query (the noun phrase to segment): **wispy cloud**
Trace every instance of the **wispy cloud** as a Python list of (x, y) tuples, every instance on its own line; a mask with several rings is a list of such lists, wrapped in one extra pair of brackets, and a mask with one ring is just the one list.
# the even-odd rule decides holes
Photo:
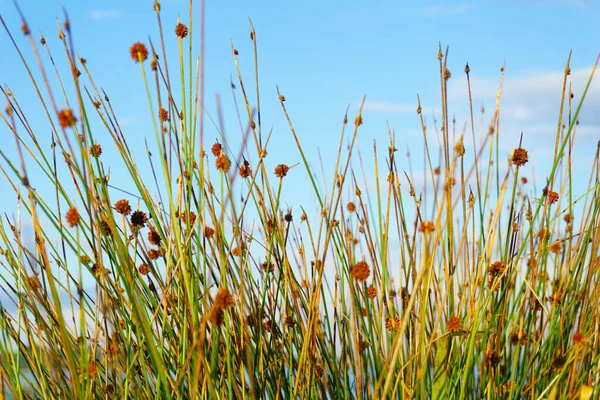
[(105, 19), (120, 18), (124, 16), (123, 12), (119, 10), (111, 9), (106, 9), (104, 10), (94, 10), (90, 12), (90, 17), (93, 19)]
[(457, 5), (451, 6), (441, 4), (433, 5), (424, 8), (424, 12), (425, 16), (431, 17), (442, 16), (450, 16), (457, 15), (465, 13), (471, 9), (471, 5), (467, 3), (462, 3)]
[(118, 117), (118, 122), (121, 128), (124, 128), (129, 127), (136, 124), (137, 122), (137, 120), (135, 118), (131, 117), (120, 117), (119, 119)]
[[(534, 70), (514, 76), (508, 69), (502, 92), (502, 99), (501, 114), (517, 121), (541, 121), (556, 120), (560, 103), (560, 99), (564, 76), (564, 72), (559, 70), (553, 71)], [(479, 77), (473, 76), (471, 80), (474, 103), (484, 102), (488, 108), (494, 105), (499, 86), (500, 77)], [(596, 112), (600, 107), (600, 81), (594, 79), (590, 87), (579, 117), (581, 121), (589, 124), (600, 125), (600, 115)], [(572, 86), (574, 110), (582, 95), (593, 67), (572, 68), (568, 81)], [(451, 82), (449, 93), (456, 100), (464, 98), (468, 95), (467, 90), (461, 82)]]

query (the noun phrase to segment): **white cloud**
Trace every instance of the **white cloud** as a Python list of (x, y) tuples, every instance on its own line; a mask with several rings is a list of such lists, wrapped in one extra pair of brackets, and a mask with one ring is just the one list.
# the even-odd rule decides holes
[[(527, 122), (545, 123), (551, 121), (557, 121), (564, 76), (564, 72), (559, 70), (551, 71), (545, 71), (535, 70), (513, 76), (508, 68), (502, 90), (500, 113), (502, 119), (518, 123)], [(488, 77), (471, 76), (471, 84), (473, 99), (473, 104), (483, 104), (491, 111), (495, 104), (500, 82), (500, 76)], [(597, 72), (584, 101), (579, 118), (582, 123), (594, 125), (600, 125), (600, 115), (597, 111), (600, 107), (600, 73)], [(566, 84), (571, 85), (574, 96), (572, 106), (573, 114), (582, 95), (593, 67), (573, 68)], [(463, 82), (451, 81), (449, 88), (449, 95), (455, 102), (468, 97), (467, 89)]]
[(129, 127), (136, 124), (137, 122), (137, 120), (135, 118), (131, 117), (122, 117), (118, 118), (119, 127), (124, 128)]
[(429, 6), (424, 9), (424, 14), (429, 17), (442, 16), (450, 16), (457, 15), (465, 13), (471, 9), (471, 5), (467, 3), (464, 3), (452, 6), (442, 5), (443, 4), (433, 5)]
[(90, 17), (93, 19), (103, 19), (120, 18), (124, 16), (123, 12), (119, 10), (110, 9), (106, 9), (104, 10), (94, 10), (90, 12)]

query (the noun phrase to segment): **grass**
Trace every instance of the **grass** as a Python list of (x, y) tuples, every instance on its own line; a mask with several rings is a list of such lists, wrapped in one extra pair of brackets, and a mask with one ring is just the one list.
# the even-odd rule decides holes
[[(205, 142), (203, 63), (195, 63), (188, 41), (204, 41), (202, 28), (177, 25), (179, 66), (168, 66), (164, 38), (159, 3), (155, 3), (161, 45), (132, 45), (132, 62), (138, 62), (146, 93), (134, 101), (147, 102), (153, 119), (155, 145), (147, 147), (151, 170), (141, 170), (107, 96), (98, 87), (73, 46), (68, 23), (59, 27), (60, 49), (71, 68), (46, 70), (42, 61), (59, 57), (45, 40), (35, 41), (23, 16), (22, 27), (37, 61), (30, 63), (2, 20), (20, 58), (9, 62), (27, 70), (46, 115), (26, 116), (9, 86), (0, 88), (8, 105), (0, 120), (14, 136), (17, 153), (0, 149), (4, 196), (13, 196), (17, 206), (0, 224), (2, 297), (0, 320), (0, 392), (4, 398), (133, 398), (188, 399), (301, 398), (366, 399), (382, 398), (595, 399), (600, 397), (599, 275), (600, 163), (598, 152), (590, 167), (589, 186), (579, 193), (574, 187), (573, 164), (579, 112), (586, 93), (574, 104), (567, 86), (570, 69), (567, 61), (557, 122), (554, 160), (541, 191), (521, 175), (530, 155), (520, 142), (508, 159), (500, 152), (499, 100), (488, 127), (477, 133), (472, 105), (467, 129), (457, 136), (448, 116), (446, 54), (439, 50), (441, 123), (426, 127), (419, 102), (416, 109), (422, 125), (426, 188), (415, 187), (413, 174), (398, 169), (394, 133), (383, 157), (374, 150), (375, 176), (366, 173), (355, 140), (362, 124), (362, 104), (357, 115), (344, 117), (330, 188), (322, 187), (310, 162), (315, 158), (303, 147), (282, 93), (262, 93), (278, 97), (301, 162), (296, 165), (272, 164), (268, 153), (270, 134), (263, 129), (259, 90), (258, 72), (245, 85), (232, 42), (232, 51), (241, 101), (242, 142)], [(309, 179), (316, 204), (305, 204), (300, 216), (285, 208), (281, 199), (302, 169)], [(116, 148), (130, 183), (127, 192), (110, 184), (109, 163), (102, 160), (102, 147)], [(42, 147), (29, 121), (45, 117), (52, 133), (52, 147)], [(258, 71), (257, 36), (251, 25), (251, 42)], [(32, 224), (35, 242), (31, 247), (22, 227)], [(58, 87), (51, 87), (49, 74), (56, 74)], [(50, 185), (51, 191), (36, 190), (36, 186)], [(468, 65), (464, 72), (470, 90)], [(38, 66), (40, 79), (31, 71)]]

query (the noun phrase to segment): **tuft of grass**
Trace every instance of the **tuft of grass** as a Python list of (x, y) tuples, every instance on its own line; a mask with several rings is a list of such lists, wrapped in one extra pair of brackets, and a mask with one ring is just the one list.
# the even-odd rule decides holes
[[(70, 68), (47, 70), (42, 61), (59, 58), (42, 35), (41, 44), (35, 41), (23, 15), (21, 23), (36, 62), (30, 63), (3, 19), (1, 23), (21, 58), (9, 61), (29, 73), (44, 115), (26, 115), (9, 85), (0, 87), (7, 105), (1, 121), (14, 137), (16, 153), (0, 147), (4, 196), (14, 198), (15, 209), (4, 213), (1, 228), (0, 390), (3, 398), (158, 398), (162, 399), (329, 398), (335, 399), (410, 398), (596, 398), (600, 397), (599, 286), (600, 157), (596, 152), (586, 190), (576, 192), (572, 170), (579, 112), (595, 71), (595, 65), (579, 104), (565, 96), (570, 68), (567, 60), (555, 142), (555, 156), (543, 190), (531, 189), (522, 171), (530, 160), (526, 145), (520, 142), (506, 159), (499, 150), (500, 89), (489, 127), (476, 134), (468, 64), (464, 71), (471, 105), (470, 126), (457, 137), (448, 117), (448, 52), (439, 47), (441, 122), (433, 128), (440, 141), (434, 144), (418, 98), (417, 113), (422, 125), (426, 188), (415, 187), (415, 176), (398, 168), (394, 133), (383, 157), (374, 149), (375, 176), (367, 176), (357, 144), (364, 100), (356, 116), (345, 114), (329, 188), (320, 186), (280, 89), (263, 95), (278, 96), (300, 163), (283, 165), (268, 154), (271, 132), (263, 131), (259, 86), (257, 36), (250, 23), (255, 76), (245, 85), (235, 47), (230, 45), (237, 77), (241, 142), (230, 141), (216, 123), (220, 141), (205, 141), (203, 53), (196, 64), (189, 43), (196, 39), (204, 49), (203, 10), (199, 30), (190, 22), (176, 24), (178, 67), (169, 68), (159, 2), (155, 2), (160, 44), (137, 42), (130, 49), (131, 60), (139, 64), (146, 99), (153, 124), (155, 144), (146, 146), (150, 170), (141, 169), (107, 94), (98, 88), (84, 61), (74, 49), (68, 20), (58, 28), (62, 54)], [(304, 204), (300, 216), (285, 207), (281, 198), (301, 173), (307, 176), (317, 204)], [(30, 121), (44, 117), (52, 135), (50, 148), (43, 147)], [(114, 162), (129, 182), (126, 190), (111, 185), (109, 171)], [(102, 149), (115, 149), (121, 160), (103, 160)], [(33, 246), (24, 228), (33, 228)], [(573, 115), (563, 121), (565, 106)], [(375, 190), (365, 182), (375, 179)]]

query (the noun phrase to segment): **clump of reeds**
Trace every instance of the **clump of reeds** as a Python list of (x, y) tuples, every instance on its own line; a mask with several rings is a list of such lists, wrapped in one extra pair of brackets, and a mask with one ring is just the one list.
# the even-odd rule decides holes
[[(41, 81), (33, 79), (52, 134), (51, 147), (42, 147), (37, 139), (48, 132), (34, 131), (9, 85), (0, 87), (7, 106), (1, 122), (15, 140), (15, 154), (0, 147), (3, 196), (14, 199), (15, 210), (5, 210), (1, 227), (0, 388), (3, 398), (159, 398), (164, 399), (323, 398), (342, 399), (401, 398), (599, 398), (599, 248), (600, 194), (598, 153), (593, 161), (587, 189), (578, 193), (573, 188), (572, 166), (579, 111), (586, 93), (576, 105), (566, 96), (568, 62), (557, 124), (555, 157), (543, 190), (533, 191), (521, 171), (531, 161), (525, 144), (515, 144), (511, 157), (503, 158), (498, 149), (499, 106), (494, 110), (489, 127), (476, 136), (472, 111), (470, 129), (458, 138), (451, 137), (445, 88), (451, 75), (446, 65), (447, 54), (439, 53), (442, 106), (439, 149), (432, 149), (420, 102), (416, 109), (422, 125), (431, 192), (414, 186), (414, 178), (398, 169), (393, 134), (383, 161), (376, 153), (375, 191), (360, 184), (360, 171), (352, 163), (357, 134), (363, 122), (362, 105), (356, 116), (345, 115), (331, 188), (320, 187), (281, 93), (268, 94), (279, 98), (300, 163), (275, 158), (267, 152), (270, 135), (263, 130), (259, 97), (252, 98), (238, 69), (238, 51), (232, 46), (246, 126), (240, 142), (205, 140), (202, 70), (191, 71), (192, 45), (186, 54), (182, 42), (199, 38), (196, 31), (180, 22), (163, 32), (159, 2), (155, 2), (160, 44), (136, 42), (129, 51), (139, 68), (153, 122), (156, 145), (147, 151), (152, 170), (140, 170), (106, 93), (99, 89), (72, 45), (68, 20), (58, 34), (71, 70), (56, 72), (61, 91), (54, 87), (41, 59), (58, 56), (43, 36), (36, 42), (24, 17), (20, 24), (40, 67)], [(299, 216), (282, 204), (282, 194), (302, 174), (308, 177), (317, 205), (305, 204)], [(103, 149), (116, 148), (130, 183), (126, 189), (112, 186), (108, 170), (112, 161), (103, 159)], [(164, 36), (176, 34), (179, 42), (180, 93), (165, 54)], [(25, 224), (33, 226), (34, 245), (29, 247)], [(564, 107), (575, 107), (570, 120), (562, 120)], [(257, 35), (251, 26), (251, 44), (256, 58)], [(1, 20), (20, 55), (24, 50)], [(21, 68), (33, 68), (24, 56)], [(70, 81), (75, 90), (61, 90)], [(433, 167), (439, 150), (440, 167)], [(92, 114), (102, 123), (89, 123)], [(9, 59), (16, 69), (20, 60)]]

